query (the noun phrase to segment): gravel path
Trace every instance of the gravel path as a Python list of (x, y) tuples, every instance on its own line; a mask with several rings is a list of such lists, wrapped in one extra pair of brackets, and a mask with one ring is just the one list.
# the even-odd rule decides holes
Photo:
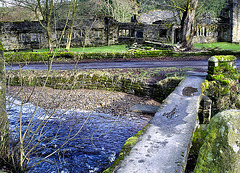
[[(120, 92), (114, 92), (102, 90), (76, 89), (78, 90), (64, 90), (54, 89), (46, 87), (47, 88), (37, 87), (23, 87), (23, 91), (20, 86), (8, 86), (7, 90), (7, 94), (19, 100), (23, 99), (24, 102), (28, 102), (32, 103), (36, 105), (38, 103), (40, 107), (47, 109), (59, 108), (62, 109), (78, 109), (90, 111), (95, 112), (105, 113), (109, 113), (114, 115), (129, 116), (139, 116), (148, 117), (148, 115), (142, 115), (138, 113), (130, 112), (129, 109), (132, 106), (136, 104), (144, 104), (158, 106), (161, 104), (149, 98), (139, 97), (132, 95)], [(42, 88), (44, 90), (41, 92)]]

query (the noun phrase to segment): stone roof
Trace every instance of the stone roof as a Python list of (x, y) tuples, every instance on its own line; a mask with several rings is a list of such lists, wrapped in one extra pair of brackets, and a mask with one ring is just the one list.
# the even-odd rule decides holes
[(179, 13), (168, 10), (152, 10), (154, 11), (150, 11), (147, 13), (142, 14), (138, 17), (138, 21), (141, 23), (148, 24), (152, 24), (157, 21), (167, 21), (179, 23), (180, 21), (178, 15), (178, 14)]

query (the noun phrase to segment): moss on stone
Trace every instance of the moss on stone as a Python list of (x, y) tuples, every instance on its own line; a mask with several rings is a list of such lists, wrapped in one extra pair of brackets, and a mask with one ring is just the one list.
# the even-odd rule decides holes
[(227, 61), (232, 61), (236, 60), (236, 57), (233, 55), (215, 55), (214, 57), (218, 59), (220, 62)]
[(208, 129), (207, 134), (205, 141), (200, 150), (196, 166), (194, 172), (196, 173), (215, 172), (217, 173), (222, 172), (237, 173), (240, 169), (239, 161), (240, 161), (239, 149), (240, 133), (240, 112), (231, 110), (229, 111), (225, 111), (216, 115), (216, 116), (211, 119)]
[(113, 172), (118, 165), (119, 165), (126, 155), (128, 155), (135, 144), (138, 142), (140, 136), (141, 137), (143, 135), (149, 126), (149, 125), (150, 124), (146, 125), (143, 129), (138, 131), (135, 135), (127, 139), (120, 152), (118, 157), (117, 158), (110, 167), (103, 171), (103, 173), (109, 173)]
[[(105, 90), (114, 91), (125, 92), (129, 94), (133, 94), (139, 96), (146, 96), (150, 97), (159, 102), (163, 101), (175, 88), (183, 78), (179, 73), (180, 77), (168, 77), (160, 82), (154, 83), (149, 83), (145, 81), (155, 75), (160, 71), (173, 71), (177, 69), (169, 68), (163, 68), (161, 69), (154, 69), (154, 71), (150, 73), (145, 73), (147, 72), (141, 69), (137, 70), (130, 69), (129, 71), (124, 70), (124, 72), (121, 76), (121, 70), (119, 71), (115, 70), (115, 71), (111, 73), (104, 71), (97, 70), (75, 71), (68, 71), (70, 70), (63, 71), (59, 70), (55, 71), (51, 71), (46, 82), (46, 87), (52, 87), (56, 89), (101, 89)], [(7, 83), (10, 85), (16, 85), (20, 86), (22, 81), (23, 86), (43, 86), (47, 77), (46, 73), (41, 70), (22, 70), (20, 75), (20, 72), (16, 70), (17, 71), (7, 71)], [(137, 76), (146, 76), (140, 78)]]

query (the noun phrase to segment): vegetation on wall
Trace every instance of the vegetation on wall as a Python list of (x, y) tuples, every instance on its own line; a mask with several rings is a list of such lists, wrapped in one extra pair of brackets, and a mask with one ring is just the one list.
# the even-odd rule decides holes
[(35, 70), (9, 71), (7, 74), (7, 84), (13, 86), (17, 86), (21, 85), (26, 86), (42, 86), (45, 84), (46, 86), (58, 89), (77, 89), (81, 88), (88, 89), (98, 89), (123, 92), (140, 96), (147, 96), (161, 102), (164, 99), (172, 92), (182, 79), (186, 71), (191, 70), (188, 68), (159, 68), (157, 69), (113, 69), (93, 70), (73, 71), (75, 70), (57, 71), (50, 71), (50, 75), (48, 77), (43, 71), (39, 70)]
[(215, 114), (224, 110), (231, 109), (240, 109), (240, 85), (239, 78), (240, 80), (240, 75), (234, 67), (230, 64), (227, 62), (230, 62), (236, 57), (232, 56), (214, 56), (220, 61), (219, 65), (210, 71), (208, 71), (208, 75), (207, 77), (208, 81), (206, 81), (203, 85), (205, 89), (204, 94), (208, 96), (212, 101), (212, 115), (216, 115)]

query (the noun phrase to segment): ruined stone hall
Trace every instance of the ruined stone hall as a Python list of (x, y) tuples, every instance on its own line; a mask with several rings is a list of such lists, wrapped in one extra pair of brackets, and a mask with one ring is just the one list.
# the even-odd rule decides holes
[[(83, 16), (75, 21), (73, 34), (71, 43), (73, 47), (86, 46), (96, 46), (111, 45), (121, 43), (129, 43), (136, 42), (153, 41), (163, 43), (178, 43), (180, 40), (179, 36), (180, 28), (180, 22), (176, 14), (171, 11), (151, 11), (146, 14), (142, 14), (141, 16), (133, 16), (131, 22), (127, 23), (121, 23), (108, 16), (99, 16), (95, 17), (87, 16)], [(216, 41), (227, 42), (240, 43), (240, 0), (230, 0), (227, 6), (222, 11), (221, 15), (219, 16), (219, 20), (206, 20), (197, 23), (194, 39), (194, 42), (204, 43), (205, 42), (218, 42)], [(6, 50), (11, 50), (29, 48), (45, 48), (48, 46), (47, 41), (47, 37), (45, 31), (38, 21), (21, 21), (17, 22), (1, 22), (0, 27), (1, 31), (0, 38)], [(56, 21), (57, 25), (52, 28), (52, 32), (55, 46), (62, 33), (66, 21)], [(64, 47), (67, 37), (68, 29), (62, 39), (60, 44)]]

